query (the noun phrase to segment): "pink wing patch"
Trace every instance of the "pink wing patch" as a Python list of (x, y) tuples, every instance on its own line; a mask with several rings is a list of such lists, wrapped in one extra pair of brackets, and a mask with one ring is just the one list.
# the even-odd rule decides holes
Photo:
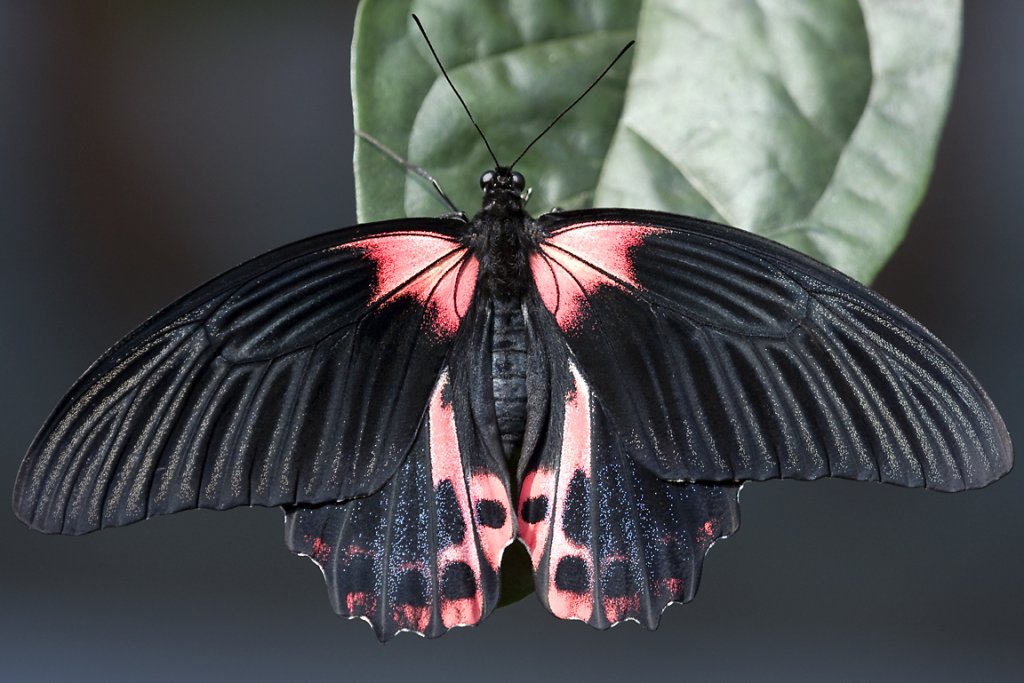
[(477, 258), (467, 254), (467, 249), (454, 239), (426, 232), (402, 232), (370, 237), (339, 246), (339, 249), (363, 249), (366, 256), (377, 264), (377, 276), (370, 303), (386, 302), (402, 296), (411, 296), (426, 307), (431, 325), (440, 336), (450, 336), (455, 333), (472, 300), (479, 266)]
[(440, 524), (462, 531), (448, 534), (449, 543), (440, 547), (437, 560), (438, 579), (441, 587), (440, 612), (445, 628), (478, 623), (483, 616), (485, 607), (482, 586), (481, 559), (489, 565), (492, 573), (497, 575), (504, 549), (513, 539), (511, 504), (505, 485), (496, 475), (484, 472), (467, 475), (459, 445), (452, 406), (443, 402), (442, 395), (449, 380), (446, 369), (432, 395), (429, 412), (431, 473), (434, 488), (440, 498), (443, 491), (454, 498), (454, 520), (439, 520)]
[(589, 544), (579, 537), (573, 537), (566, 531), (574, 526), (566, 521), (570, 489), (591, 480), (591, 439), (590, 390), (573, 363), (569, 363), (576, 390), (566, 401), (562, 447), (557, 470), (538, 469), (524, 477), (520, 495), (519, 535), (530, 551), (535, 571), (540, 570), (540, 564), (546, 553), (548, 557), (547, 578), (547, 602), (552, 613), (561, 618), (589, 621), (594, 608), (592, 585), (595, 575)]
[(583, 313), (587, 296), (603, 286), (641, 288), (635, 279), (632, 251), (641, 244), (645, 236), (665, 231), (659, 228), (615, 222), (593, 222), (574, 225), (556, 232), (542, 243), (538, 252), (530, 256), (530, 267), (542, 300), (564, 332), (579, 326)]

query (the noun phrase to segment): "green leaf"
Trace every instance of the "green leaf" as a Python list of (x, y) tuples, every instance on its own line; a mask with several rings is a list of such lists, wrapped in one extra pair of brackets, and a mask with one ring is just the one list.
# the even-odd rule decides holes
[[(353, 95), (356, 127), (435, 175), (458, 205), (471, 214), (479, 203), (478, 175), (494, 165), (431, 58), (409, 15), (420, 15), (450, 73), (502, 161), (506, 164), (591, 80), (629, 38), (638, 39), (633, 60), (621, 64), (526, 156), (519, 166), (533, 189), (533, 211), (598, 205), (653, 208), (711, 218), (773, 237), (865, 280), (871, 279), (899, 243), (925, 188), (952, 89), (960, 41), (960, 0), (851, 0), (719, 0), (711, 3), (686, 0), (590, 0), (481, 2), (366, 0), (360, 6), (353, 48)], [(429, 185), (361, 141), (354, 156), (360, 221), (443, 213), (446, 209)]]
[[(479, 174), (494, 165), (409, 16), (419, 15), (450, 74), (501, 160), (507, 164), (589, 83), (629, 39), (638, 40), (633, 56), (620, 64), (518, 164), (533, 191), (530, 205), (536, 214), (554, 207), (619, 206), (657, 209), (711, 218), (772, 237), (866, 281), (874, 276), (898, 244), (925, 189), (952, 91), (960, 44), (961, 0), (714, 0), (562, 0), (557, 2), (421, 0), (363, 0), (358, 13), (352, 59), (355, 126), (434, 175), (459, 207), (471, 214), (480, 203)], [(354, 154), (358, 212), (361, 221), (441, 214), (447, 210), (431, 186), (361, 140)], [(530, 567), (521, 557), (502, 576), (514, 600), (528, 589)]]
[(864, 280), (870, 280), (898, 245), (926, 186), (952, 89), (960, 39), (960, 0), (943, 0), (924, 3), (886, 0), (789, 0), (713, 3), (648, 0), (643, 7), (626, 105), (594, 199), (599, 205), (653, 208), (708, 217), (772, 237)]
[[(472, 215), (480, 205), (479, 176), (495, 165), (432, 59), (409, 14), (419, 15), (448, 71), (490, 141), (500, 161), (507, 164), (576, 96), (635, 34), (641, 0), (584, 0), (553, 2), (480, 2), (367, 0), (360, 4), (353, 47), (353, 96), (356, 128), (372, 135), (394, 151), (434, 175), (459, 207)], [(531, 205), (539, 213), (555, 206), (571, 208), (591, 205), (604, 157), (620, 119), (628, 74), (627, 58), (517, 165), (532, 187)], [(358, 217), (362, 221), (411, 216), (436, 215), (447, 211), (431, 187), (362, 141), (356, 146), (355, 163)]]

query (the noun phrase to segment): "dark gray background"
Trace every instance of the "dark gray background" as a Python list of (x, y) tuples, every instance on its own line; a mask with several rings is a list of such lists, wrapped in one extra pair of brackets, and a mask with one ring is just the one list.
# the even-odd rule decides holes
[[(1019, 575), (1024, 527), (1024, 479), (1019, 472), (985, 491), (951, 495), (845, 482), (751, 484), (743, 492), (743, 529), (711, 552), (696, 602), (667, 611), (660, 630), (650, 634), (630, 623), (605, 634), (551, 617), (533, 597), (491, 616), (484, 625), (429, 642), (409, 635), (381, 648), (365, 625), (333, 616), (317, 568), (285, 550), (279, 510), (186, 513), (82, 538), (53, 538), (31, 532), (0, 508), (0, 680), (262, 680), (276, 678), (487, 680), (577, 679), (617, 680), (748, 678), (786, 681), (836, 679), (948, 680), (1009, 678), (1024, 663), (1024, 583)], [(36, 429), (73, 379), (114, 340), (175, 296), (246, 257), (304, 236), (353, 222), (348, 52), (353, 14), (346, 3), (117, 2), (43, 3), (26, 0), (0, 4), (0, 326), (0, 492), (9, 492), (21, 457)], [(1024, 2), (968, 2), (961, 76), (933, 182), (908, 239), (876, 284), (882, 292), (912, 312), (957, 351), (986, 386), (1019, 440), (1024, 440), (1024, 372), (1021, 365), (1024, 217)]]

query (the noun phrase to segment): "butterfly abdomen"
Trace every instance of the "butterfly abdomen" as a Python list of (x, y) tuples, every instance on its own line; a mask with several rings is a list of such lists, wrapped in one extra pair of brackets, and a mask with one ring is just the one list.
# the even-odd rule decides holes
[(526, 375), (528, 346), (526, 329), (521, 300), (498, 298), (493, 301), (491, 364), (493, 393), (497, 420), (504, 453), (507, 459), (521, 446), (525, 426), (527, 390)]

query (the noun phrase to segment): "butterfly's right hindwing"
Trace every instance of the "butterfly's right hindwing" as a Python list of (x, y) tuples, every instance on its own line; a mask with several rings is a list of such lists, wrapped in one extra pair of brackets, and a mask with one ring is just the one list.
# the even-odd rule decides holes
[(578, 619), (602, 630), (625, 620), (633, 620), (650, 629), (656, 629), (663, 611), (671, 602), (687, 602), (696, 594), (705, 555), (715, 541), (736, 531), (739, 525), (738, 484), (684, 483), (663, 480), (642, 465), (635, 456), (634, 447), (617, 432), (551, 319), (535, 307), (530, 326), (533, 343), (547, 362), (548, 389), (544, 424), (537, 444), (520, 468), (520, 487), (517, 507), (519, 534), (532, 559), (538, 596), (553, 614), (564, 619)]
[(474, 283), (458, 238), (463, 222), (420, 219), (359, 226), (322, 235), (275, 250), (228, 272), (168, 307), (108, 351), (73, 387), (38, 434), (23, 463), (15, 488), (14, 507), (17, 516), (39, 531), (77, 534), (185, 509), (339, 501), (376, 491), (392, 476), (411, 447), (454, 336), (460, 313), (451, 302), (471, 300)]

